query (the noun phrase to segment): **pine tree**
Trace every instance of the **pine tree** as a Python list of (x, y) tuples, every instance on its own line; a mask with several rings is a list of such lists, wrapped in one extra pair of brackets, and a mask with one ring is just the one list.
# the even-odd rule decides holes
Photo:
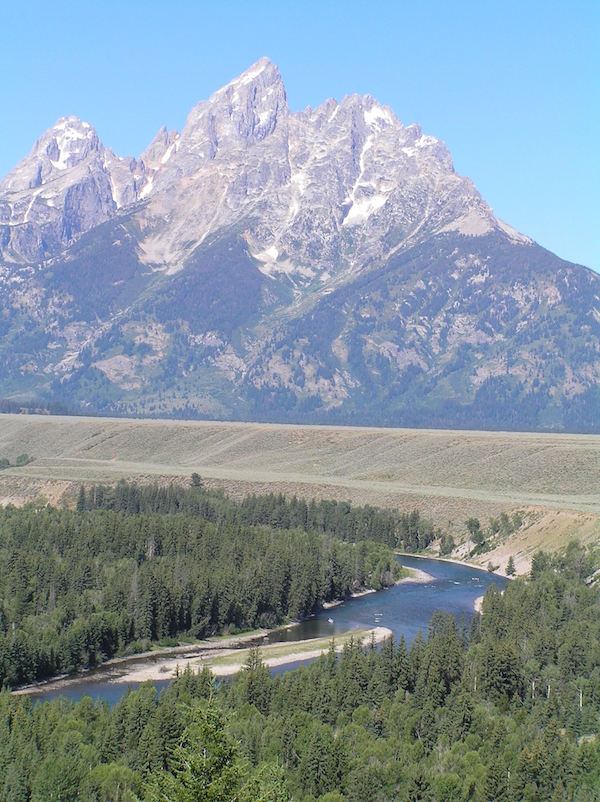
[(229, 802), (237, 796), (241, 781), (241, 771), (237, 757), (237, 748), (234, 742), (225, 732), (223, 718), (218, 712), (212, 709), (203, 710), (197, 705), (191, 712), (191, 719), (174, 754), (173, 773), (159, 771), (152, 774), (146, 790), (145, 799), (149, 802), (156, 802), (167, 799), (173, 802), (187, 802), (192, 799), (201, 802)]
[(318, 797), (330, 791), (336, 790), (337, 769), (334, 751), (334, 742), (330, 728), (325, 725), (317, 725), (313, 733), (301, 766), (301, 773), (305, 779), (305, 786), (313, 794)]
[(190, 722), (185, 729), (179, 744), (174, 751), (171, 771), (156, 771), (150, 776), (144, 799), (148, 802), (192, 802), (230, 802), (235, 799), (241, 802), (289, 802), (281, 769), (267, 764), (245, 781), (236, 743), (225, 731), (225, 721), (221, 713), (211, 707), (204, 709), (197, 705), (190, 709)]
[(516, 574), (516, 570), (513, 556), (511, 555), (509, 558), (506, 568), (506, 574), (509, 576), (513, 576)]
[(244, 688), (243, 697), (246, 702), (253, 705), (264, 715), (268, 716), (271, 690), (271, 681), (269, 667), (263, 663), (260, 652), (259, 647), (253, 647), (250, 651), (244, 669)]
[(434, 802), (435, 798), (428, 778), (425, 773), (417, 769), (411, 778), (407, 787), (406, 802)]
[(83, 485), (81, 485), (79, 491), (78, 499), (77, 500), (76, 509), (78, 513), (84, 513), (87, 507), (87, 502), (85, 489)]

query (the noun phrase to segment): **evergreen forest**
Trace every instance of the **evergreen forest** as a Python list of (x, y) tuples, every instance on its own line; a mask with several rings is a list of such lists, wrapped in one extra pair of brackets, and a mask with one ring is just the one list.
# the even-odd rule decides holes
[(0, 510), (0, 685), (15, 686), (94, 666), (110, 658), (144, 651), (151, 643), (184, 635), (193, 638), (265, 628), (308, 616), (323, 603), (365, 588), (379, 589), (394, 584), (401, 570), (392, 549), (398, 546), (414, 551), (425, 546), (435, 536), (434, 528), (417, 513), (402, 514), (330, 501), (311, 502), (280, 496), (250, 496), (237, 503), (220, 492), (205, 490), (197, 476), (191, 488), (143, 486), (121, 482), (114, 487), (81, 488), (75, 510), (54, 508), (40, 503)]
[(253, 650), (243, 671), (217, 685), (207, 667), (197, 674), (188, 669), (159, 694), (150, 682), (128, 692), (113, 708), (85, 697), (75, 704), (64, 699), (40, 703), (2, 691), (0, 704), (0, 799), (4, 802), (51, 800), (103, 802), (228, 801), (374, 802), (396, 800), (415, 802), (563, 802), (594, 802), (600, 799), (600, 745), (597, 738), (600, 709), (600, 621), (599, 590), (584, 581), (596, 567), (595, 556), (574, 544), (560, 557), (538, 554), (530, 577), (515, 579), (501, 595), (493, 585), (486, 593), (482, 610), (467, 627), (443, 611), (434, 615), (427, 631), (410, 645), (388, 639), (381, 648), (350, 641), (338, 656), (333, 649), (311, 664), (273, 677)]
[(352, 640), (305, 666), (272, 676), (255, 648), (241, 673), (217, 682), (208, 668), (184, 671), (161, 693), (149, 682), (128, 691), (114, 707), (88, 698), (39, 702), (11, 693), (12, 686), (94, 665), (114, 655), (132, 653), (155, 641), (239, 631), (303, 617), (323, 603), (359, 588), (380, 588), (395, 581), (400, 570), (393, 549), (421, 550), (439, 533), (416, 512), (405, 514), (331, 501), (311, 502), (274, 495), (231, 500), (223, 492), (206, 490), (196, 475), (190, 487), (140, 486), (123, 482), (113, 487), (81, 488), (74, 511), (34, 503), (0, 510), (0, 669), (4, 688), (0, 693), (0, 802), (193, 802), (317, 802), (560, 802), (600, 802), (600, 554), (573, 543), (560, 555), (535, 554), (530, 575), (512, 580), (502, 594), (492, 585), (470, 623), (440, 610), (412, 644), (388, 638), (381, 646)]

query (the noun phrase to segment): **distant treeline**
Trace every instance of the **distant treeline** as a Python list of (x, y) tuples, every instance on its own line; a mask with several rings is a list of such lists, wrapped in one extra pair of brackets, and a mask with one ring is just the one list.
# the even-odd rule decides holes
[(79, 411), (75, 412), (62, 402), (56, 401), (51, 402), (29, 401), (21, 401), (9, 399), (0, 399), (0, 414), (37, 414), (60, 415), (79, 415), (84, 414)]
[(160, 695), (150, 682), (127, 694), (113, 707), (84, 698), (77, 703), (59, 700), (33, 706), (27, 698), (0, 694), (0, 802), (60, 800), (67, 802), (203, 801), (276, 802), (532, 802), (597, 802), (600, 798), (600, 619), (599, 588), (590, 584), (589, 576), (598, 566), (598, 556), (574, 544), (557, 557), (538, 553), (532, 575), (509, 583), (502, 595), (493, 585), (484, 598), (482, 615), (476, 615), (469, 626), (459, 624), (449, 613), (434, 613), (425, 637), (418, 635), (411, 645), (389, 639), (379, 648), (347, 642), (340, 657), (332, 650), (311, 664), (272, 678), (257, 652), (251, 653), (243, 672), (216, 685), (207, 667), (197, 675), (188, 669)]
[(80, 489), (77, 505), (78, 510), (106, 509), (131, 515), (144, 514), (172, 514), (181, 513), (215, 522), (221, 520), (238, 525), (263, 525), (285, 530), (294, 529), (325, 534), (352, 543), (367, 539), (409, 552), (421, 551), (442, 534), (430, 521), (421, 517), (419, 510), (406, 513), (382, 509), (369, 505), (353, 506), (348, 502), (331, 500), (309, 501), (295, 497), (289, 499), (282, 494), (250, 495), (239, 501), (230, 500), (222, 491), (207, 491), (198, 487), (143, 485), (121, 481), (115, 486), (110, 487), (99, 485)]
[(250, 496), (240, 503), (202, 487), (142, 486), (121, 482), (115, 487), (81, 488), (75, 511), (32, 503), (20, 509), (8, 504), (0, 513), (0, 682), (11, 686), (100, 663), (113, 655), (138, 651), (153, 641), (184, 635), (198, 637), (259, 627), (272, 627), (284, 621), (306, 617), (325, 602), (364, 588), (379, 589), (394, 583), (401, 569), (390, 546), (422, 546), (433, 536), (433, 528), (416, 513), (398, 515), (373, 508), (333, 502), (308, 502), (276, 496)]

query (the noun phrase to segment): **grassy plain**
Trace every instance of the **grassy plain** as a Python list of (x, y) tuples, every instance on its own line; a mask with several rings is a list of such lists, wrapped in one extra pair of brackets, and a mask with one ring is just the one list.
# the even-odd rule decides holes
[(501, 546), (498, 555), (483, 554), (478, 562), (500, 561), (512, 553), (524, 566), (534, 547), (556, 548), (575, 536), (587, 542), (600, 537), (600, 436), (593, 435), (392, 429), (63, 417), (16, 415), (0, 415), (0, 456), (12, 461), (24, 452), (36, 459), (26, 467), (6, 469), (0, 473), (0, 503), (24, 503), (39, 494), (54, 502), (74, 494), (80, 483), (113, 482), (121, 478), (142, 481), (186, 481), (195, 470), (212, 486), (224, 486), (232, 496), (273, 491), (306, 497), (330, 498), (404, 509), (416, 508), (462, 540), (465, 519), (473, 515), (483, 522), (503, 511), (525, 510), (527, 525)]

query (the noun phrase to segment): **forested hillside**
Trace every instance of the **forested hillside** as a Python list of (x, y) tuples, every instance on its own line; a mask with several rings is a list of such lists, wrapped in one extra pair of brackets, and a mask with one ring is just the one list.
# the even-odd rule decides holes
[(287, 500), (282, 496), (249, 497), (238, 504), (219, 492), (204, 490), (196, 476), (197, 486), (162, 488), (121, 483), (113, 488), (81, 488), (76, 511), (31, 504), (19, 509), (10, 505), (0, 512), (0, 683), (12, 686), (92, 666), (114, 656), (142, 651), (150, 642), (185, 634), (194, 638), (261, 627), (272, 627), (286, 620), (304, 618), (328, 600), (342, 598), (354, 590), (386, 587), (397, 579), (400, 569), (391, 548), (399, 545), (411, 551), (424, 546), (434, 537), (433, 528), (417, 514), (400, 515), (366, 506), (354, 508), (346, 503)]
[(414, 802), (523, 802), (593, 802), (600, 799), (600, 744), (597, 738), (600, 709), (600, 590), (584, 581), (598, 565), (598, 556), (574, 545), (555, 559), (538, 553), (530, 578), (512, 581), (501, 596), (493, 586), (486, 594), (482, 611), (466, 629), (445, 613), (435, 614), (425, 635), (410, 646), (388, 640), (380, 650), (350, 642), (338, 658), (332, 650), (311, 665), (273, 678), (254, 652), (244, 671), (216, 687), (208, 669), (197, 675), (185, 672), (160, 696), (149, 682), (129, 693), (113, 708), (84, 699), (76, 704), (63, 700), (34, 705), (26, 698), (0, 693), (0, 800), (122, 800), (288, 800), (308, 802), (377, 802), (391, 799)]

